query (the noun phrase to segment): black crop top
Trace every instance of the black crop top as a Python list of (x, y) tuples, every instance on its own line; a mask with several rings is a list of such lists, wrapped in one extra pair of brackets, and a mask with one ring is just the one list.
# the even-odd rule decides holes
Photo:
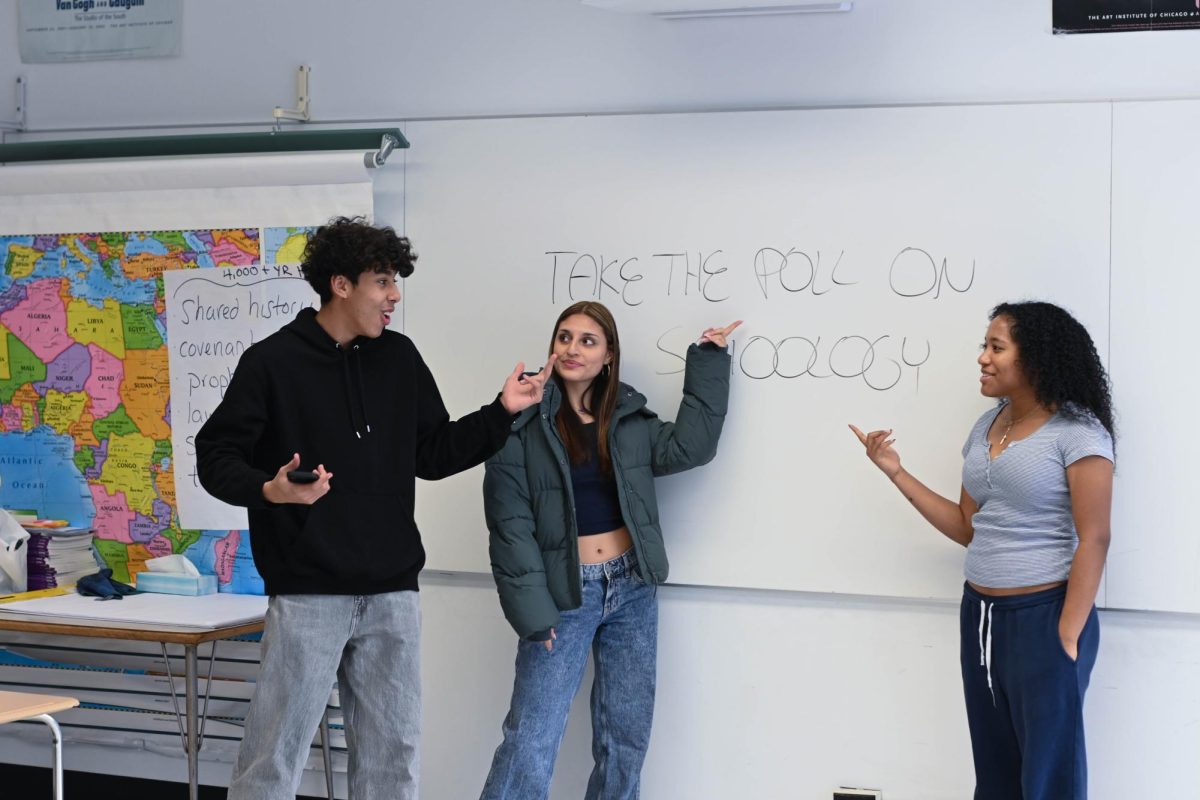
[(584, 536), (612, 531), (624, 526), (615, 479), (601, 472), (599, 462), (597, 424), (593, 422), (583, 426), (587, 436), (588, 458), (583, 464), (571, 464), (571, 475), (574, 494), (578, 534)]

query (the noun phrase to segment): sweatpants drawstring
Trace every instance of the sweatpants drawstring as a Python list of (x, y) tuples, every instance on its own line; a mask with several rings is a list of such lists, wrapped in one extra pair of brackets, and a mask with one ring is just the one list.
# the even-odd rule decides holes
[(980, 657), (980, 665), (985, 667), (988, 687), (992, 697), (994, 708), (996, 704), (992, 678), (990, 667), (991, 663), (992, 637), (992, 611), (995, 603), (990, 604), (985, 601), (980, 600), (980, 609), (979, 639)]

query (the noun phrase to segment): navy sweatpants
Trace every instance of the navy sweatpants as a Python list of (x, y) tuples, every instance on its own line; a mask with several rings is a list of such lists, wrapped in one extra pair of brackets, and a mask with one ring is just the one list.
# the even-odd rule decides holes
[(1094, 606), (1079, 639), (1077, 660), (1072, 661), (1059, 640), (1058, 625), (1066, 593), (1066, 586), (1030, 594), (1000, 597), (982, 595), (965, 584), (960, 616), (962, 677), (976, 773), (975, 800), (1086, 800), (1086, 760), (1082, 709), (1099, 642), (1099, 622)]

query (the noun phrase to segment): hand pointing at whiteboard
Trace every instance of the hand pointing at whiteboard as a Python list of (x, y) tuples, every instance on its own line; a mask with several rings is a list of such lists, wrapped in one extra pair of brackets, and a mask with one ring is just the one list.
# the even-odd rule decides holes
[(702, 334), (697, 343), (711, 342), (718, 347), (725, 348), (727, 345), (727, 336), (742, 324), (742, 320), (738, 320), (722, 328), (707, 328)]
[(890, 438), (892, 430), (878, 430), (865, 434), (852, 423), (849, 427), (865, 447), (868, 458), (890, 479), (894, 479), (899, 473), (901, 469), (901, 464), (899, 454), (892, 446), (896, 440)]

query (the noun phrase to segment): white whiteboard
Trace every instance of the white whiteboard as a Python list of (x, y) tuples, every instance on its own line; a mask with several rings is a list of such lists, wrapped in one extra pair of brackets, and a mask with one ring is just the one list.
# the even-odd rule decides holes
[(1194, 135), (1200, 124), (1200, 101), (1117, 104), (1114, 110), (1113, 242), (1111, 371), (1118, 414), (1117, 473), (1115, 484), (1113, 536), (1107, 567), (1108, 605), (1131, 608), (1200, 612), (1200, 538), (1195, 508), (1197, 460), (1188, 432), (1195, 417), (1200, 379), (1196, 368), (1195, 321), (1200, 288), (1200, 157)]
[[(406, 327), (436, 375), (448, 407), (455, 415), (490, 400), (517, 359), (540, 363), (557, 313), (574, 299), (596, 297), (614, 310), (621, 331), (624, 379), (644, 392), (662, 417), (674, 418), (682, 382), (676, 356), (706, 326), (742, 318), (747, 322), (734, 338), (731, 409), (717, 459), (707, 467), (658, 482), (673, 583), (952, 598), (960, 593), (963, 551), (929, 528), (866, 459), (845, 424), (894, 428), (906, 466), (937, 490), (957, 498), (962, 440), (989, 402), (978, 395), (976, 356), (990, 306), (1004, 299), (1040, 298), (1066, 305), (1090, 328), (1103, 350), (1108, 338), (1110, 105), (1077, 104), (447, 121), (408, 124), (404, 225), (421, 257), (415, 277), (406, 282)], [(418, 515), (432, 569), (488, 571), (478, 472), (419, 488)], [(603, 283), (589, 276), (592, 262), (606, 268)], [(768, 274), (790, 253), (782, 274)], [(776, 345), (779, 374), (770, 375)]]

